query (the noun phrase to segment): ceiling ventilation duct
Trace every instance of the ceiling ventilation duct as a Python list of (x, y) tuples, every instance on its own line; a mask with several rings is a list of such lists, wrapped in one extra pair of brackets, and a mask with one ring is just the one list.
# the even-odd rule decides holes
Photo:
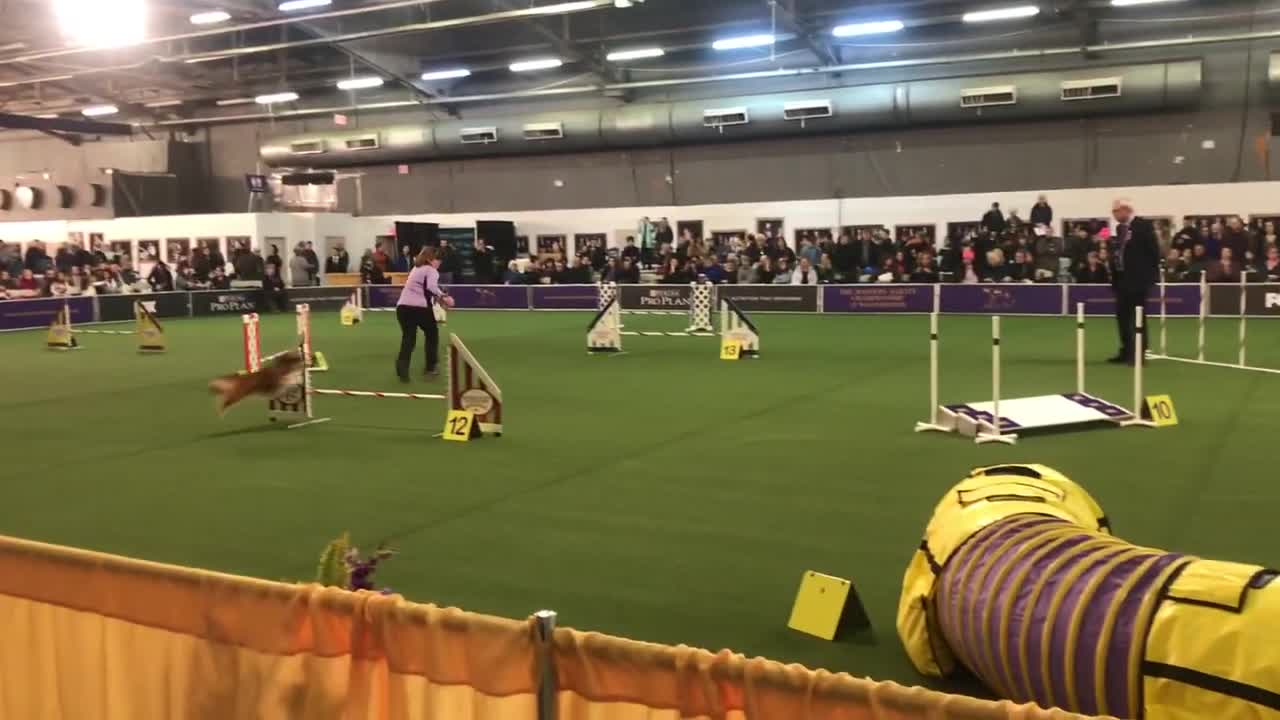
[[(791, 113), (822, 112), (812, 90), (668, 102), (636, 103), (601, 109), (573, 109), (526, 115), (496, 115), (378, 127), (379, 149), (348, 149), (345, 140), (370, 135), (369, 131), (283, 137), (265, 141), (259, 149), (263, 161), (272, 166), (321, 168), (550, 152), (585, 152), (624, 148), (862, 132), (867, 130), (985, 122), (1003, 122), (1161, 111), (1191, 107), (1200, 101), (1202, 86), (1202, 60), (1192, 60), (1071, 70), (1016, 73), (978, 77), (941, 78), (825, 89), (827, 107), (840, 111), (808, 125)], [(561, 138), (555, 143), (524, 142), (526, 127), (560, 124)], [(297, 143), (321, 143), (321, 151), (301, 158), (291, 151)], [(1089, 103), (1064, 98), (1068, 88), (1089, 87)], [(1107, 86), (1114, 86), (1115, 94), (1106, 94)]]
[(363, 151), (380, 149), (379, 137), (376, 134), (344, 139), (344, 146), (347, 150), (354, 151)]
[(1122, 95), (1122, 80), (1118, 77), (1109, 77), (1081, 80), (1069, 80), (1061, 83), (1061, 100), (1068, 101), (1085, 100), (1118, 97)]
[(785, 120), (803, 122), (812, 119), (830, 118), (833, 114), (832, 104), (830, 100), (810, 100), (806, 101), (794, 101), (786, 102), (783, 107), (783, 116)]
[(523, 125), (522, 132), (524, 139), (530, 141), (552, 140), (564, 138), (564, 128), (563, 123), (557, 122), (550, 122), (548, 123), (532, 123)]
[(307, 155), (320, 154), (325, 152), (325, 144), (323, 140), (301, 140), (289, 142), (289, 152), (294, 155)]

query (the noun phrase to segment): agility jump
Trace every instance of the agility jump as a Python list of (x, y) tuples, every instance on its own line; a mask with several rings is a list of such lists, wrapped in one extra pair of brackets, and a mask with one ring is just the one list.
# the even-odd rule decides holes
[(323, 396), (372, 399), (421, 400), (446, 401), (446, 413), (451, 410), (464, 410), (474, 413), (480, 433), (498, 436), (503, 434), (504, 406), (502, 391), (458, 336), (450, 334), (449, 338), (447, 391), (444, 395), (363, 390), (314, 388), (311, 383), (311, 369), (301, 368), (289, 375), (276, 395), (268, 400), (269, 420), (286, 422), (288, 428), (299, 428), (326, 422), (332, 418), (315, 416), (313, 396)]
[(1249, 365), (1247, 344), (1248, 340), (1247, 291), (1248, 286), (1246, 274), (1242, 272), (1239, 287), (1239, 325), (1236, 363), (1207, 361), (1206, 357), (1207, 337), (1206, 329), (1209, 313), (1210, 287), (1206, 280), (1207, 274), (1202, 270), (1200, 284), (1200, 302), (1198, 318), (1197, 349), (1195, 357), (1176, 356), (1169, 353), (1167, 326), (1167, 285), (1162, 281), (1159, 286), (1160, 328), (1159, 353), (1148, 353), (1148, 359), (1171, 361), (1189, 364), (1266, 373), (1280, 375), (1280, 368), (1267, 368)]
[(64, 351), (82, 348), (76, 335), (132, 336), (137, 338), (137, 352), (150, 354), (166, 352), (167, 343), (163, 327), (142, 301), (135, 301), (133, 305), (135, 326), (133, 330), (78, 329), (72, 326), (70, 304), (65, 301), (48, 330), (47, 339), (47, 347), (53, 350)]
[[(698, 312), (699, 318), (693, 319), (694, 308), (691, 303), (691, 324), (697, 323), (700, 329), (683, 332), (660, 332), (622, 331), (622, 314), (619, 297), (615, 294), (596, 315), (587, 328), (587, 349), (589, 354), (622, 353), (622, 336), (646, 337), (720, 337), (738, 342), (742, 357), (759, 357), (760, 347), (760, 334), (750, 317), (732, 300), (724, 297), (720, 301), (720, 329), (718, 333), (710, 331), (710, 311), (711, 285), (694, 285), (696, 292), (699, 287), (705, 288), (707, 301)], [(705, 320), (700, 319), (705, 313)]]
[(939, 401), (939, 321), (938, 294), (935, 293), (934, 311), (930, 315), (930, 420), (916, 423), (915, 431), (955, 433), (973, 437), (977, 444), (1016, 444), (1020, 433), (1096, 424), (1107, 424), (1123, 427), (1151, 427), (1155, 424), (1142, 418), (1143, 388), (1143, 365), (1141, 356), (1144, 332), (1143, 309), (1138, 307), (1136, 321), (1137, 338), (1135, 355), (1132, 411), (1086, 392), (1085, 353), (1085, 316), (1083, 303), (1077, 305), (1076, 354), (1076, 392), (1021, 398), (1001, 398), (1001, 316), (992, 316), (992, 396), (990, 401), (941, 405)]
[[(259, 313), (242, 315), (243, 330), (242, 334), (244, 361), (244, 373), (256, 372), (262, 369), (264, 360), (271, 360), (293, 350), (281, 351), (265, 357), (262, 355), (261, 326)], [(297, 342), (303, 353), (308, 368), (313, 372), (325, 372), (330, 368), (323, 353), (313, 350), (312, 344), (310, 308), (308, 304), (297, 304), (295, 310), (296, 316)]]
[[(671, 310), (621, 310), (620, 293), (617, 283), (598, 283), (598, 311), (604, 311), (612, 301), (617, 304), (619, 315), (680, 317), (687, 316), (688, 325), (684, 332), (651, 332), (628, 331), (621, 332), (623, 336), (713, 337), (712, 317), (713, 299), (713, 285), (706, 283), (691, 283), (690, 303), (687, 311)], [(617, 324), (620, 329), (624, 326), (620, 319)]]

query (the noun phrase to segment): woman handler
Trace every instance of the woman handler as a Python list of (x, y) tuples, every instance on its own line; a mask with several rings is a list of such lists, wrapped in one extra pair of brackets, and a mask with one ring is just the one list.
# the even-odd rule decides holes
[(446, 307), (453, 307), (453, 300), (439, 286), (438, 260), (435, 248), (426, 247), (417, 255), (414, 268), (410, 273), (397, 303), (396, 314), (402, 333), (401, 345), (396, 364), (396, 372), (402, 382), (410, 382), (409, 369), (416, 342), (417, 330), (421, 329), (426, 337), (426, 374), (431, 375), (438, 374), (439, 352), (439, 333), (432, 306), (438, 301)]

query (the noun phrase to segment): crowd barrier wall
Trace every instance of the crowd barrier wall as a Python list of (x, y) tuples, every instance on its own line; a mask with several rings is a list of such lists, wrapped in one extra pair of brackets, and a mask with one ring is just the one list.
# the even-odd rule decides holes
[[(716, 294), (734, 299), (748, 313), (896, 314), (932, 312), (936, 292), (941, 313), (947, 314), (1074, 316), (1077, 303), (1084, 303), (1088, 315), (1109, 316), (1115, 314), (1111, 288), (1103, 285), (1038, 284), (863, 284), (806, 286), (778, 285), (717, 285)], [(259, 289), (204, 291), (67, 297), (73, 324), (132, 320), (132, 303), (138, 299), (155, 304), (153, 312), (159, 318), (248, 313), (266, 311)], [(597, 285), (456, 285), (449, 288), (459, 310), (597, 310)], [(1208, 310), (1211, 317), (1240, 317), (1240, 292), (1245, 292), (1248, 317), (1280, 317), (1280, 283), (1210, 284)], [(400, 286), (381, 285), (352, 287), (332, 286), (286, 289), (288, 301), (309, 303), (313, 308), (336, 310), (358, 289), (365, 308), (393, 309), (400, 294)], [(691, 294), (690, 285), (621, 285), (618, 292), (623, 310), (687, 310)], [(64, 302), (63, 298), (0, 300), (0, 331), (47, 327)], [(1201, 287), (1197, 284), (1171, 284), (1164, 287), (1168, 316), (1193, 317), (1199, 315)], [(1153, 292), (1146, 309), (1151, 318), (1161, 313), (1158, 293)]]
[(0, 717), (45, 719), (236, 718), (523, 720), (682, 720), (686, 719), (891, 720), (1073, 720), (1080, 717), (1060, 711), (944, 694), (721, 652), (649, 644), (563, 628), (547, 632), (546, 613), (520, 621), (407, 602), (399, 596), (275, 582), (167, 565), (0, 536), (0, 618), (7, 635), (0, 647)]

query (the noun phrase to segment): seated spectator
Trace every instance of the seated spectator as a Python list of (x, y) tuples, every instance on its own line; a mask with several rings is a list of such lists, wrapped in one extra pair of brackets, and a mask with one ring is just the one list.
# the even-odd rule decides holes
[(1076, 272), (1076, 282), (1083, 284), (1108, 284), (1110, 280), (1110, 270), (1101, 262), (1098, 251), (1090, 251), (1086, 257), (1086, 261)]
[(779, 256), (776, 262), (774, 276), (772, 284), (791, 284), (793, 275), (791, 268), (791, 264), (785, 256)]
[(231, 289), (231, 283), (222, 267), (217, 267), (213, 269), (209, 281), (210, 290), (227, 290)]
[(67, 279), (67, 274), (61, 271), (57, 271), (48, 281), (44, 289), (43, 296), (48, 297), (64, 297), (69, 294)]
[(679, 259), (673, 256), (668, 258), (661, 281), (664, 284), (687, 284), (693, 281), (693, 277)]
[(1015, 261), (1011, 269), (1011, 277), (1014, 282), (1023, 283), (1034, 283), (1037, 279), (1037, 269), (1035, 265), (1031, 260), (1030, 255), (1027, 250), (1020, 248), (1015, 251)]
[(975, 266), (976, 254), (973, 248), (967, 247), (962, 251), (961, 258), (961, 267), (956, 274), (956, 281), (965, 284), (977, 284), (981, 282), (981, 278)]
[(1190, 250), (1197, 244), (1202, 242), (1199, 232), (1191, 218), (1184, 218), (1184, 225), (1173, 236), (1171, 240), (1171, 247), (1180, 251)]
[(772, 259), (766, 254), (762, 253), (753, 267), (749, 282), (752, 284), (771, 284), (775, 276)]
[(268, 311), (274, 310), (284, 312), (287, 308), (287, 295), (283, 279), (279, 273), (276, 265), (268, 263), (264, 269), (264, 276), (262, 280), (262, 285), (266, 307)]
[(524, 284), (524, 279), (522, 274), (519, 270), (519, 265), (517, 261), (511, 259), (508, 264), (500, 279), (502, 284), (507, 285), (520, 285)]
[(543, 273), (541, 268), (536, 260), (531, 259), (522, 275), (523, 284), (530, 285), (542, 284), (543, 278)]
[(157, 260), (151, 272), (148, 276), (147, 281), (153, 292), (165, 292), (174, 290), (173, 276), (168, 266), (161, 260)]
[(875, 281), (879, 283), (892, 283), (900, 281), (901, 277), (901, 270), (898, 265), (896, 256), (890, 256), (884, 258), (879, 274), (875, 276)]
[(615, 274), (615, 281), (620, 284), (638, 284), (641, 278), (639, 265), (638, 261), (628, 257), (624, 257), (621, 261)]
[(1191, 253), (1191, 257), (1187, 267), (1186, 278), (1187, 282), (1199, 282), (1203, 273), (1207, 272), (1209, 265), (1212, 261), (1208, 254), (1207, 247), (1204, 243), (1196, 243), (1192, 248)]
[(778, 236), (774, 242), (777, 255), (774, 259), (786, 259), (788, 267), (794, 267), (796, 262), (796, 254), (787, 244), (784, 238)]
[[(100, 295), (109, 294), (119, 294), (125, 292), (125, 286), (118, 273), (110, 267), (101, 267), (96, 270), (94, 275), (93, 292)], [(169, 274), (170, 290), (172, 290), (172, 278)], [(164, 263), (157, 261), (157, 269)], [(167, 265), (164, 271), (168, 272)]]
[(638, 263), (640, 258), (640, 253), (639, 249), (636, 245), (634, 236), (628, 236), (621, 251), (621, 257), (623, 260), (630, 258), (634, 266)]
[(0, 267), (0, 289), (7, 290), (16, 288), (16, 284), (12, 278), (8, 270)]
[(1264, 258), (1258, 267), (1259, 271), (1268, 282), (1275, 282), (1280, 281), (1280, 247), (1275, 244), (1269, 244), (1266, 249)]
[(28, 267), (23, 269), (19, 278), (16, 284), (16, 288), (19, 292), (19, 296), (33, 297), (40, 293), (41, 287), (41, 282), (35, 275), (32, 268)]
[(1207, 281), (1211, 283), (1239, 283), (1241, 276), (1241, 266), (1235, 262), (1233, 247), (1224, 244), (1220, 249), (1220, 259), (1207, 267)]
[(922, 252), (917, 258), (916, 264), (909, 276), (910, 282), (920, 284), (932, 284), (939, 282), (939, 275), (934, 262), (933, 254), (928, 252)]
[[(831, 252), (823, 252), (820, 258), (817, 270), (819, 277), (819, 282), (823, 284), (829, 284), (836, 281), (836, 272)], [(831, 250), (835, 250), (834, 245)]]
[(983, 282), (996, 283), (1008, 283), (1013, 281), (1012, 269), (1007, 262), (1004, 252), (999, 248), (994, 248), (986, 253), (987, 265), (983, 274)]
[(590, 259), (586, 256), (580, 256), (575, 258), (572, 265), (562, 270), (559, 282), (562, 284), (569, 284), (588, 285), (593, 283), (592, 266), (591, 268)]
[(175, 276), (175, 289), (179, 291), (191, 291), (207, 289), (208, 285), (197, 280), (195, 276), (194, 269), (186, 263), (183, 263), (178, 266)]
[(808, 257), (802, 254), (799, 260), (798, 266), (795, 271), (791, 274), (791, 284), (796, 285), (815, 285), (819, 284), (819, 279), (818, 272), (810, 261)]
[(740, 280), (740, 270), (737, 257), (736, 255), (729, 255), (725, 261), (723, 267), (723, 279), (720, 281), (725, 284), (738, 284)]
[(726, 270), (715, 259), (713, 255), (709, 255), (702, 258), (702, 264), (699, 270), (699, 274), (707, 279), (707, 281), (716, 284), (721, 284), (725, 282)]
[(1163, 280), (1167, 283), (1178, 283), (1182, 282), (1186, 279), (1187, 265), (1182, 258), (1182, 255), (1178, 249), (1171, 247), (1169, 250), (1163, 263), (1162, 272)]

